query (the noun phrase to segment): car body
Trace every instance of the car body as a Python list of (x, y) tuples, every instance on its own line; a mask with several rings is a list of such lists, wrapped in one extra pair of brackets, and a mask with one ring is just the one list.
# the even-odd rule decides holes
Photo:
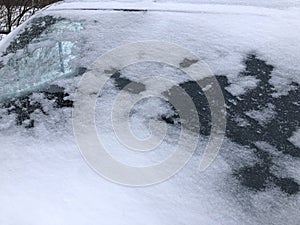
[[(2, 145), (0, 157), (0, 178), (1, 224), (163, 224), (299, 224), (300, 146), (300, 60), (299, 3), (272, 1), (266, 3), (242, 4), (235, 2), (228, 5), (223, 0), (210, 3), (153, 1), (137, 2), (67, 2), (57, 3), (41, 11), (1, 41), (0, 72), (0, 122), (0, 141)], [(170, 92), (172, 88), (179, 87), (191, 97), (197, 110), (200, 125), (199, 138), (193, 157), (179, 172), (164, 182), (146, 187), (129, 187), (116, 184), (97, 175), (86, 163), (78, 150), (72, 122), (77, 89), (85, 74), (96, 70), (94, 65), (100, 57), (121, 46), (148, 41), (174, 44), (190, 51), (209, 67), (222, 91), (226, 105), (226, 123), (225, 138), (218, 154), (210, 166), (201, 173), (198, 168), (211, 134), (212, 120), (210, 105), (204, 91), (199, 87), (197, 82), (182, 70), (188, 62), (182, 57), (182, 67), (176, 68), (158, 61), (142, 62), (114, 70), (110, 78), (97, 96), (95, 123), (99, 136), (111, 155), (123, 163), (138, 167), (158, 163), (172, 153), (182, 129), (178, 111), (167, 101), (156, 98), (147, 98), (133, 105), (129, 120), (132, 124), (132, 132), (142, 140), (150, 135), (148, 122), (155, 119), (158, 132), (167, 126), (166, 138), (157, 149), (144, 154), (130, 151), (118, 141), (110, 122), (113, 105), (117, 95), (123, 89), (129, 96), (136, 96), (151, 89)], [(157, 75), (167, 81), (152, 84), (148, 79)], [(116, 115), (118, 125), (127, 122), (125, 113)], [(138, 89), (125, 89), (130, 83)]]

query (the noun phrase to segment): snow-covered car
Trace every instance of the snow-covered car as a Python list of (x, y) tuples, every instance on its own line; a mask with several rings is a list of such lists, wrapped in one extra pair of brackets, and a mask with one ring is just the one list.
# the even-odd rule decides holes
[[(39, 12), (0, 42), (0, 209), (0, 224), (18, 224), (29, 225), (52, 224), (58, 225), (111, 224), (188, 225), (213, 224), (283, 224), (296, 225), (300, 223), (300, 85), (300, 1), (229, 1), (222, 0), (210, 1), (179, 0), (175, 1), (157, 0), (153, 1), (66, 1), (55, 4)], [(158, 183), (144, 187), (133, 187), (112, 182), (96, 173), (88, 164), (96, 163), (82, 157), (76, 133), (76, 108), (89, 115), (77, 100), (83, 80), (89, 74), (101, 74), (96, 67), (102, 63), (110, 69), (104, 71), (108, 78), (98, 94), (87, 87), (87, 93), (96, 99), (94, 119), (96, 135), (111, 157), (124, 164), (137, 168), (160, 164), (175, 152), (183, 130), (187, 130), (187, 141), (196, 137), (197, 143), (186, 143), (184, 149), (191, 149), (192, 156), (174, 175)], [(199, 62), (212, 74), (221, 91), (226, 115), (224, 138), (211, 164), (203, 172), (198, 169), (214, 129), (212, 107), (218, 104), (217, 100), (211, 102), (206, 94), (209, 89), (214, 93), (216, 87), (211, 86), (212, 77), (195, 79), (186, 72)], [(173, 103), (152, 93), (166, 93), (170, 96), (178, 87), (192, 100), (200, 125), (199, 130), (194, 130), (195, 121), (188, 121), (185, 128), (180, 114)], [(152, 136), (161, 136), (160, 131), (166, 131), (153, 151), (132, 151), (116, 134), (115, 124), (122, 127), (130, 126), (132, 132), (141, 142)], [(116, 68), (116, 62), (130, 60), (134, 51), (121, 52), (122, 46), (139, 46), (139, 42), (151, 47), (137, 52), (138, 57), (142, 58), (157, 52), (155, 46), (170, 46), (167, 50), (158, 54), (160, 60), (150, 60), (127, 65), (123, 68)], [(175, 46), (188, 51), (199, 59), (191, 59), (178, 54)], [(177, 57), (181, 58), (177, 67), (163, 62)], [(120, 171), (112, 171), (122, 179), (133, 180), (137, 177), (127, 177)], [(107, 61), (102, 58), (115, 50), (116, 54)], [(116, 100), (122, 100), (118, 110), (114, 110)], [(119, 110), (130, 105), (130, 112)], [(174, 95), (179, 103), (185, 102)]]

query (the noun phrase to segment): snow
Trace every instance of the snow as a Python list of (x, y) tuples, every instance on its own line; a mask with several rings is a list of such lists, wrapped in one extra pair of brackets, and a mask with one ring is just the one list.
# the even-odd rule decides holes
[[(288, 198), (277, 188), (269, 187), (266, 191), (254, 193), (242, 187), (229, 174), (242, 165), (253, 165), (259, 161), (251, 151), (226, 139), (216, 160), (205, 172), (199, 173), (198, 167), (207, 138), (201, 137), (192, 160), (176, 175), (167, 181), (157, 185), (141, 188), (133, 188), (114, 184), (99, 176), (88, 166), (80, 154), (75, 141), (72, 128), (72, 109), (68, 108), (57, 109), (40, 94), (34, 94), (30, 99), (41, 102), (47, 115), (37, 110), (32, 116), (36, 120), (34, 129), (26, 129), (22, 126), (15, 126), (15, 116), (1, 109), (0, 140), (1, 145), (0, 164), (0, 224), (48, 225), (119, 224), (171, 225), (228, 224), (299, 224), (300, 194)], [(286, 1), (285, 3), (275, 0), (262, 3), (258, 1), (200, 1), (206, 4), (193, 4), (197, 1), (187, 0), (190, 4), (146, 1), (133, 4), (113, 2), (99, 3), (59, 3), (41, 12), (37, 16), (49, 15), (60, 16), (81, 24), (83, 29), (74, 29), (70, 35), (55, 37), (64, 40), (69, 39), (81, 52), (68, 52), (72, 57), (69, 62), (70, 66), (76, 65), (88, 67), (97, 57), (115, 47), (135, 41), (158, 40), (175, 43), (190, 50), (206, 62), (214, 73), (227, 76), (232, 83), (228, 90), (234, 95), (240, 95), (256, 87), (257, 81), (252, 78), (242, 77), (239, 73), (244, 67), (242, 61), (247, 53), (254, 52), (269, 63), (275, 66), (275, 71), (272, 75), (272, 82), (280, 92), (293, 81), (300, 84), (300, 56), (299, 47), (300, 39), (299, 24), (300, 14), (299, 1)], [(143, 154), (131, 151), (119, 143), (110, 124), (111, 108), (118, 91), (111, 82), (106, 85), (104, 94), (98, 99), (96, 111), (96, 120), (98, 135), (109, 149), (112, 156), (125, 163), (137, 166), (157, 163), (166, 158), (173, 150), (180, 131), (179, 127), (168, 125), (166, 138), (156, 150)], [(133, 132), (140, 138), (149, 137), (148, 122), (164, 114), (171, 115), (170, 106), (159, 99), (147, 99), (134, 106), (131, 120)], [(138, 82), (143, 79), (156, 75), (181, 83), (190, 79), (186, 74), (175, 68), (157, 63), (145, 63), (121, 70), (123, 77)], [(299, 181), (299, 162), (286, 156), (276, 163), (282, 176), (289, 175)], [(54, 82), (71, 94), (70, 99), (74, 99), (76, 86), (80, 77), (71, 78), (65, 77)], [(265, 109), (250, 112), (249, 116), (264, 124), (272, 120), (272, 105), (267, 105)], [(88, 11), (72, 10), (76, 8), (95, 9), (120, 8), (147, 8), (151, 11), (135, 13), (95, 10)], [(15, 34), (24, 29), (24, 25), (0, 43), (4, 50)], [(299, 130), (289, 140), (299, 147)], [(237, 118), (241, 126), (248, 126), (248, 122), (241, 118)], [(159, 88), (168, 89), (170, 84), (161, 84)], [(162, 129), (165, 124), (161, 122), (157, 129)], [(146, 90), (152, 84), (145, 82)], [(236, 192), (240, 188), (244, 192)]]
[(247, 115), (251, 118), (255, 119), (257, 121), (262, 125), (268, 123), (275, 117), (276, 113), (274, 110), (274, 105), (273, 105), (270, 103), (268, 103), (267, 106), (259, 110), (253, 110), (246, 112), (246, 116)]
[[(161, 40), (178, 44), (190, 50), (204, 60), (210, 67), (215, 74), (226, 75), (233, 84), (230, 89), (233, 94), (238, 95), (243, 93), (247, 90), (255, 87), (255, 80), (251, 78), (239, 78), (238, 73), (243, 67), (241, 63), (246, 53), (253, 52), (271, 64), (276, 66), (271, 81), (277, 90), (282, 90), (282, 85), (300, 81), (300, 77), (297, 74), (300, 69), (300, 65), (296, 62), (300, 61), (300, 54), (297, 50), (300, 36), (297, 30), (300, 13), (298, 8), (291, 7), (287, 9), (267, 8), (252, 6), (206, 5), (199, 4), (195, 5), (191, 4), (184, 5), (172, 4), (137, 3), (133, 4), (126, 3), (88, 3), (59, 4), (50, 9), (56, 14), (55, 10), (76, 8), (95, 9), (129, 8), (137, 9), (150, 8), (153, 12), (134, 14), (107, 11), (100, 13), (94, 10), (89, 12), (89, 17), (93, 17), (98, 23), (94, 25), (88, 24), (87, 29), (95, 31), (88, 37), (83, 37), (91, 43), (105, 43), (104, 46), (95, 44), (94, 52), (100, 53), (125, 43), (146, 40)], [(74, 11), (64, 12), (64, 16), (69, 18), (78, 19), (83, 15), (75, 9)], [(185, 12), (194, 12), (187, 17)], [(190, 36), (187, 42), (185, 33)], [(91, 53), (91, 59), (95, 58), (94, 53)], [(101, 26), (101, 36), (98, 30)], [(166, 9), (170, 13), (163, 13)], [(172, 13), (177, 12), (175, 18)], [(149, 29), (143, 29), (146, 25)], [(197, 43), (191, 41), (197, 39)], [(293, 57), (289, 57), (292, 51)], [(102, 46), (98, 50), (97, 46)]]
[[(53, 127), (49, 131), (49, 123), (45, 128), (42, 124), (34, 129), (33, 133), (21, 133), (12, 135), (6, 130), (5, 135), (0, 137), (2, 145), (1, 160), (1, 175), (2, 184), (0, 188), (1, 210), (1, 224), (15, 223), (32, 224), (47, 223), (63, 224), (67, 223), (78, 224), (97, 224), (101, 222), (108, 224), (174, 224), (174, 220), (179, 224), (189, 221), (189, 224), (196, 224), (208, 222), (214, 224), (226, 218), (213, 219), (219, 214), (221, 205), (234, 205), (229, 199), (222, 199), (224, 196), (214, 197), (217, 192), (215, 188), (221, 188), (222, 184), (206, 182), (214, 177), (219, 179), (226, 174), (226, 164), (222, 160), (216, 165), (225, 164), (220, 168), (211, 168), (211, 172), (200, 174), (196, 172), (199, 156), (180, 174), (168, 182), (155, 186), (144, 188), (133, 188), (123, 187), (109, 182), (96, 175), (86, 164), (77, 150), (72, 135), (66, 134), (62, 124), (57, 128)], [(62, 112), (57, 112), (55, 117), (51, 112), (52, 123), (60, 121)], [(228, 220), (234, 224), (238, 223), (228, 215)], [(112, 138), (112, 133), (107, 133), (108, 138)], [(18, 132), (14, 128), (11, 133)], [(66, 124), (67, 129), (72, 124)], [(209, 205), (202, 203), (210, 201)]]
[(180, 3), (197, 5), (202, 4), (212, 4), (217, 5), (215, 4), (226, 5), (236, 5), (255, 6), (264, 7), (277, 8), (282, 8), (298, 6), (300, 5), (300, 1), (298, 0), (284, 0), (286, 1), (276, 0), (263, 1), (257, 0), (144, 0), (140, 1), (136, 0), (65, 0), (65, 2), (76, 2), (77, 5), (79, 1), (80, 3), (89, 2), (87, 3), (96, 2), (101, 2), (101, 4), (108, 2), (119, 3), (119, 2), (124, 3), (137, 3), (142, 2), (143, 4), (148, 3), (159, 3), (174, 4), (172, 3), (180, 4)]
[(289, 140), (295, 145), (299, 147), (300, 147), (300, 129), (299, 129), (295, 132), (294, 133), (292, 137), (291, 136)]
[(238, 96), (236, 95), (240, 95), (245, 94), (250, 88), (250, 90), (256, 87), (257, 85), (258, 80), (256, 78), (252, 77), (248, 76), (250, 77), (236, 77), (236, 78), (232, 80), (232, 82), (228, 88), (225, 89), (230, 92), (232, 94)]

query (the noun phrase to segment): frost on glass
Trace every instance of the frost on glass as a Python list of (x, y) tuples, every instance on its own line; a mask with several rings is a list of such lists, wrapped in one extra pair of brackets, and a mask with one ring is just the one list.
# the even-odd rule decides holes
[(78, 22), (71, 21), (64, 19), (47, 16), (38, 18), (32, 21), (30, 25), (25, 28), (10, 44), (2, 56), (2, 67), (0, 67), (0, 101), (8, 98), (17, 96), (25, 92), (29, 92), (55, 79), (63, 76), (70, 75), (76, 71), (72, 62), (72, 61), (77, 58), (79, 51), (76, 40), (74, 38), (74, 33), (82, 29), (81, 24)]

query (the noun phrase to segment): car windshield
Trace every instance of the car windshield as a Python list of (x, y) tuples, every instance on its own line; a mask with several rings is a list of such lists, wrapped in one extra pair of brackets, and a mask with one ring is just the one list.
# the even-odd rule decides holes
[(0, 142), (2, 146), (0, 156), (0, 200), (3, 206), (0, 210), (0, 224), (29, 224), (38, 225), (39, 221), (45, 224), (133, 224), (167, 225), (172, 224), (229, 224), (244, 225), (253, 224), (298, 225), (300, 220), (300, 162), (300, 63), (299, 1), (289, 1), (285, 4), (276, 0), (261, 3), (257, 1), (208, 1), (180, 0), (171, 2), (163, 0), (139, 2), (125, 1), (84, 2), (71, 0), (51, 7), (41, 11), (0, 43)]

